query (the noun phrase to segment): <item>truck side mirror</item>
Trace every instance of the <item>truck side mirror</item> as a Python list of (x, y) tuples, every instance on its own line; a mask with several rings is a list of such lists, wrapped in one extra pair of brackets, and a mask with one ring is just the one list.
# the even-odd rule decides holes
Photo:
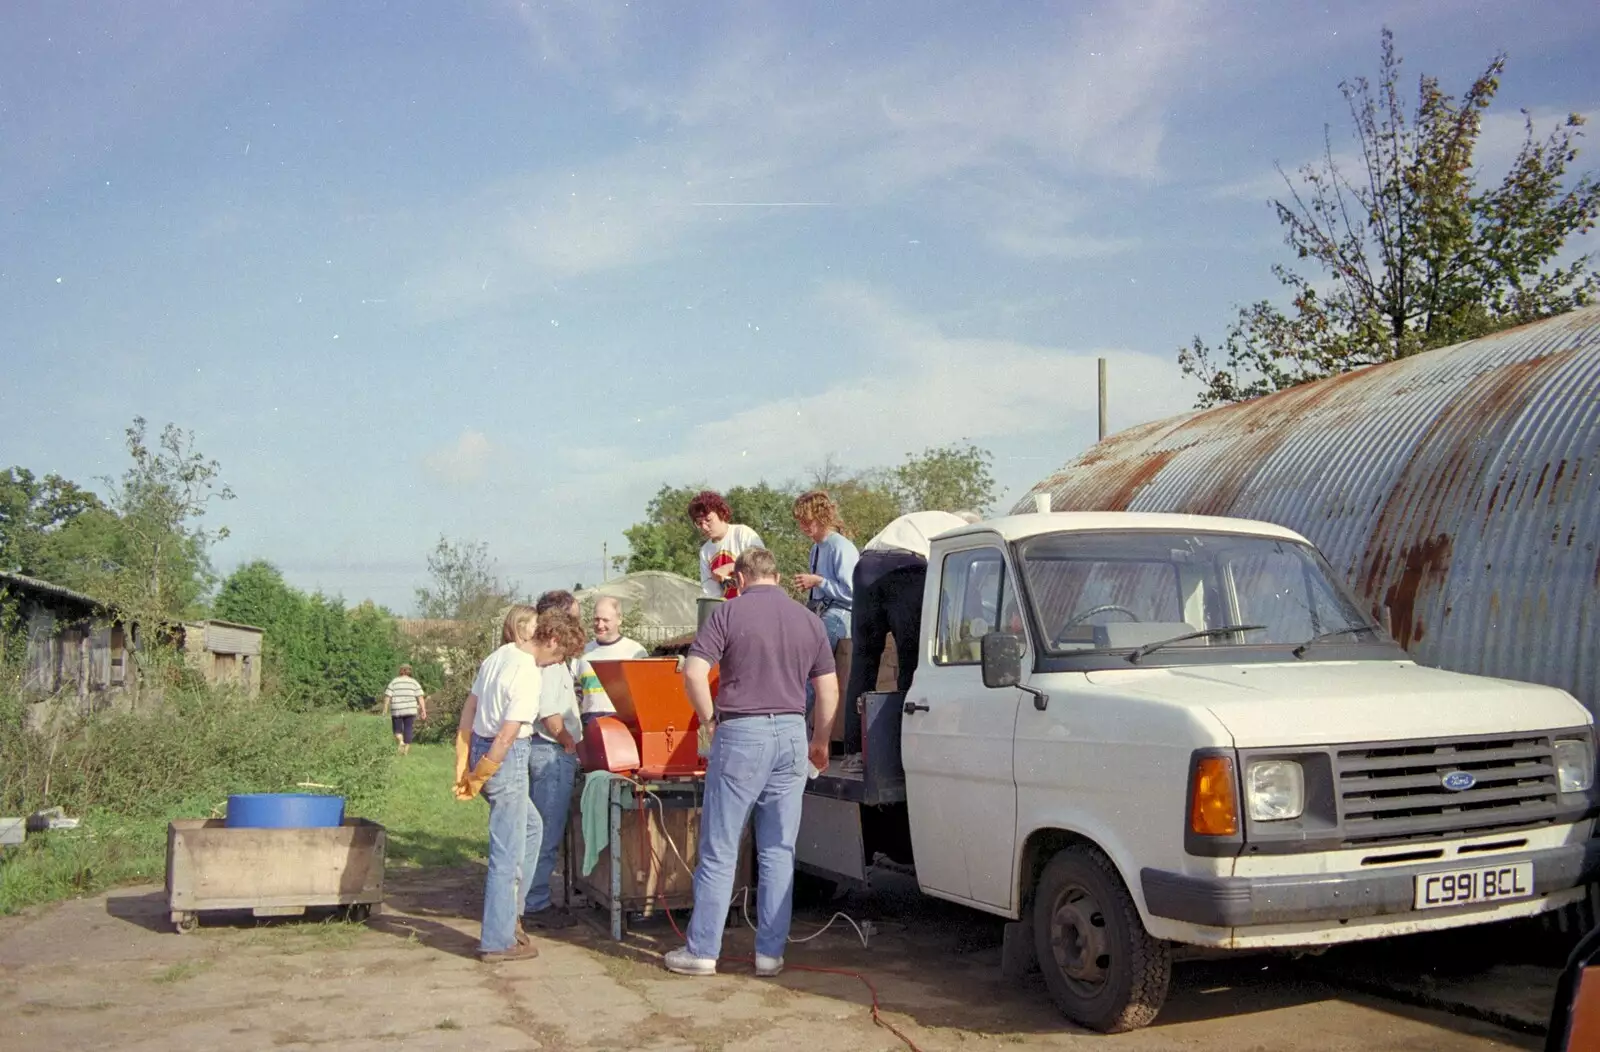
[(1021, 668), (1025, 645), (1021, 636), (1002, 632), (991, 632), (982, 636), (980, 647), (983, 683), (986, 688), (1001, 688), (1018, 686), (1021, 680)]

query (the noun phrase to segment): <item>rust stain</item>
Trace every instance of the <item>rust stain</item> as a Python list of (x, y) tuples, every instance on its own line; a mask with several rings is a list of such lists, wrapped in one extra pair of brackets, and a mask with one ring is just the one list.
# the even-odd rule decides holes
[[(1296, 433), (1296, 425), (1319, 408), (1329, 405), (1345, 387), (1366, 382), (1371, 369), (1338, 375), (1319, 382), (1300, 385), (1248, 402), (1225, 408), (1234, 411), (1227, 419), (1226, 429), (1239, 435), (1226, 456), (1226, 470), (1220, 477), (1210, 478), (1204, 490), (1191, 494), (1180, 509), (1193, 514), (1212, 515), (1238, 514), (1240, 496), (1271, 455)], [(1174, 434), (1195, 429), (1202, 418), (1198, 416), (1177, 429)]]
[(1421, 641), (1425, 635), (1425, 627), (1419, 615), (1418, 607), (1428, 588), (1441, 586), (1448, 573), (1454, 540), (1447, 534), (1441, 533), (1402, 550), (1400, 560), (1402, 567), (1399, 577), (1385, 592), (1385, 605), (1390, 609), (1391, 627), (1398, 643), (1409, 649), (1412, 643)]
[[(1536, 482), (1532, 496), (1536, 498), (1542, 490), (1548, 476), (1550, 470), (1550, 466), (1547, 462), (1543, 467)], [(1552, 491), (1552, 502), (1554, 498), (1554, 494)]]
[(1127, 510), (1136, 494), (1153, 480), (1175, 455), (1174, 450), (1162, 450), (1138, 460), (1128, 461), (1103, 470), (1093, 484), (1091, 501), (1096, 510), (1119, 511)]
[[(1509, 363), (1478, 375), (1427, 424), (1379, 510), (1368, 541), (1367, 553), (1360, 576), (1362, 594), (1370, 600), (1377, 596), (1392, 577), (1400, 579), (1387, 590), (1395, 595), (1399, 582), (1404, 580), (1409, 552), (1422, 548), (1443, 524), (1439, 521), (1452, 507), (1471, 508), (1471, 490), (1484, 484), (1476, 445), (1508, 427), (1527, 406), (1544, 374), (1561, 367), (1577, 352), (1569, 349), (1539, 358)], [(1412, 631), (1409, 624), (1402, 630), (1397, 612), (1391, 611), (1397, 634)]]

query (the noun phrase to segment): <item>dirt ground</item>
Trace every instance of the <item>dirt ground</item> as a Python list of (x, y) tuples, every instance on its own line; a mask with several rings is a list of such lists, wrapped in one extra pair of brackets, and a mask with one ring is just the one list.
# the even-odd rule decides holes
[[(923, 1049), (1054, 1048), (1153, 1050), (1404, 1050), (1446, 1052), (1539, 1048), (1539, 1038), (1337, 987), (1312, 970), (1275, 957), (1179, 965), (1168, 1006), (1152, 1028), (1110, 1038), (1075, 1030), (1056, 1015), (1037, 980), (1018, 985), (999, 976), (999, 925), (982, 916), (893, 889), (845, 904), (855, 916), (871, 916), (879, 930), (865, 950), (843, 923), (788, 953), (791, 969), (776, 980), (757, 980), (742, 963), (711, 979), (678, 978), (661, 971), (658, 955), (678, 942), (664, 922), (646, 921), (620, 946), (601, 936), (601, 917), (558, 938), (540, 938), (537, 961), (487, 967), (474, 960), (481, 869), (407, 871), (390, 876), (388, 904), (365, 928), (341, 922), (211, 920), (189, 936), (172, 933), (160, 888), (135, 888), (62, 904), (0, 922), (0, 1049), (265, 1050), (592, 1049), (819, 1052), (905, 1048), (893, 1034), (872, 1024), (868, 988), (854, 977), (797, 970), (803, 965), (859, 972), (876, 986), (886, 1016)], [(827, 911), (806, 911), (797, 917), (796, 936), (814, 931)], [(749, 931), (729, 932), (728, 955), (750, 953)]]

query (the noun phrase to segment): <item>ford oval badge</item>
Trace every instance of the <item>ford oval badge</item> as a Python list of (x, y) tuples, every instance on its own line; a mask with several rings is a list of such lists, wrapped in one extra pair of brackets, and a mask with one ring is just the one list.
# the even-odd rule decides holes
[(1476, 783), (1476, 777), (1469, 772), (1457, 770), (1446, 774), (1442, 780), (1442, 784), (1445, 789), (1452, 792), (1461, 792), (1472, 788)]

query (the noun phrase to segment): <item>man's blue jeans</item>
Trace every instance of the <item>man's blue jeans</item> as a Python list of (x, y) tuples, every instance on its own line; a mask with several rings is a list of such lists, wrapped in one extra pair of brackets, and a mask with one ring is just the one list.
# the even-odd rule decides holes
[[(489, 805), (489, 844), (482, 927), (479, 948), (482, 953), (503, 951), (515, 946), (520, 897), (518, 893), (519, 872), (530, 872), (541, 840), (541, 818), (529, 802), (529, 738), (515, 740), (498, 771), (487, 782), (482, 791)], [(474, 734), (469, 751), (469, 764), (474, 767), (493, 745), (493, 739)]]
[(807, 742), (803, 716), (793, 715), (741, 717), (717, 724), (708, 761), (699, 843), (699, 857), (693, 880), (694, 907), (687, 933), (687, 949), (695, 958), (714, 959), (720, 955), (723, 932), (734, 892), (733, 883), (743, 827), (754, 811), (754, 838), (759, 870), (756, 953), (770, 957), (783, 957), (790, 930), (795, 850), (806, 778)]
[(567, 753), (560, 745), (536, 734), (530, 741), (528, 756), (528, 791), (532, 807), (542, 824), (542, 841), (532, 853), (526, 871), (532, 875), (525, 885), (525, 913), (532, 913), (552, 906), (551, 879), (559, 848), (562, 843), (578, 767), (577, 755)]

